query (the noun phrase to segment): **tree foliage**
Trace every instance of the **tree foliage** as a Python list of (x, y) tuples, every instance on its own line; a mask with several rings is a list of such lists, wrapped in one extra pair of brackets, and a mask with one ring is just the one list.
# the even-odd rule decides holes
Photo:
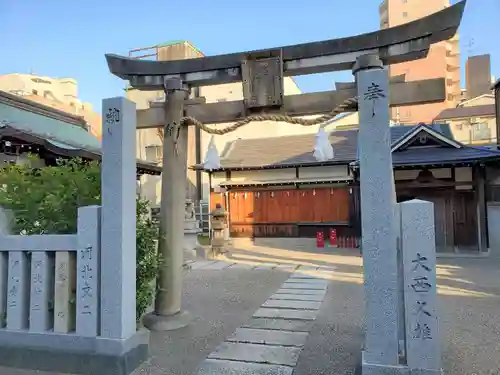
[[(100, 165), (96, 162), (87, 162), (76, 158), (67, 160), (59, 160), (56, 166), (50, 166), (39, 168), (32, 168), (37, 163), (27, 163), (23, 165), (11, 165), (0, 169), (0, 206), (12, 211), (13, 215), (11, 226), (11, 234), (71, 234), (77, 231), (77, 208), (89, 205), (99, 205), (101, 200), (100, 175)], [(151, 220), (149, 213), (149, 202), (137, 197), (137, 246), (136, 311), (138, 320), (152, 301), (154, 290), (153, 281), (158, 273), (158, 261), (156, 253), (157, 228)]]

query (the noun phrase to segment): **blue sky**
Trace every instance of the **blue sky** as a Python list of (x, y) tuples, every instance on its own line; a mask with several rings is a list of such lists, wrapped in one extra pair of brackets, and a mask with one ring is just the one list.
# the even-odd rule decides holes
[[(226, 53), (342, 37), (373, 31), (379, 28), (378, 10), (379, 0), (313, 0), (305, 1), (264, 0), (242, 1), (217, 0), (211, 1), (193, 0), (187, 1), (159, 0), (89, 0), (78, 2), (64, 0), (0, 0), (0, 24), (2, 28), (0, 57), (0, 74), (18, 72), (60, 77), (72, 77), (78, 80), (80, 98), (93, 104), (95, 109), (100, 110), (102, 98), (121, 95), (125, 83), (109, 73), (104, 57), (105, 53), (127, 54), (130, 49), (149, 46), (180, 39), (189, 40), (207, 55)], [(469, 0), (460, 30), (462, 61), (469, 55), (488, 53), (492, 54), (492, 74), (500, 78), (500, 32), (498, 26), (500, 15), (500, 0)], [(296, 79), (303, 92), (332, 90), (334, 80), (351, 80), (350, 71), (332, 74), (307, 76)]]

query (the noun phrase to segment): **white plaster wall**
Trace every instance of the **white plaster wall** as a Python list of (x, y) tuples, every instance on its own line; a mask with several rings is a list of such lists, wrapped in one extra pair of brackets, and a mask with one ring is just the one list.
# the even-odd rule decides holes
[[(397, 170), (394, 172), (395, 180), (399, 181), (406, 180), (413, 180), (417, 178), (421, 170)], [(450, 168), (438, 168), (434, 169), (431, 169), (433, 176), (438, 179), (450, 178), (452, 177), (452, 173)]]
[(473, 180), (472, 177), (472, 169), (469, 167), (463, 167), (459, 168), (455, 168), (455, 181), (460, 182), (469, 182)]
[[(463, 183), (464, 182), (471, 182), (473, 181), (472, 170), (470, 167), (464, 167), (460, 168), (456, 168), (455, 173), (455, 181)], [(469, 190), (473, 188), (473, 186), (471, 185), (461, 185), (455, 187), (455, 190)]]
[(352, 179), (348, 172), (348, 165), (340, 165), (336, 166), (330, 166), (308, 167), (303, 167), (299, 168), (299, 179), (312, 179), (316, 178), (321, 179), (329, 178), (334, 179)]
[(296, 179), (296, 174), (294, 168), (290, 168), (286, 169), (273, 169), (269, 170), (249, 171), (235, 171), (231, 172), (231, 181), (239, 181), (237, 182), (246, 181), (262, 181), (285, 180), (292, 180)]

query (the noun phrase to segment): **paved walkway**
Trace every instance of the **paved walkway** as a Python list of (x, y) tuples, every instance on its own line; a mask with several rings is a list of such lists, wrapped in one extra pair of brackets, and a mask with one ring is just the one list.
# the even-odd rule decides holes
[(318, 277), (301, 272), (299, 266), (299, 271), (292, 274), (288, 280), (256, 310), (249, 321), (245, 323), (211, 353), (198, 369), (196, 375), (202, 375), (237, 374), (237, 373), (258, 375), (262, 374), (291, 375), (297, 363), (300, 353), (325, 296), (328, 282)]

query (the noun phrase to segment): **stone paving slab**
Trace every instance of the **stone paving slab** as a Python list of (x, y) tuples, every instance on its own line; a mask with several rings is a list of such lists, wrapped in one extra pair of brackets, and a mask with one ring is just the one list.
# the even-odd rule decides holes
[(309, 278), (305, 279), (301, 278), (289, 278), (286, 282), (286, 283), (305, 284), (324, 285), (328, 285), (328, 282), (322, 279), (318, 278)]
[(303, 271), (313, 271), (317, 270), (318, 266), (310, 266), (300, 265), (298, 269), (298, 270)]
[(298, 266), (296, 265), (284, 263), (285, 264), (277, 264), (279, 265), (275, 268), (287, 270), (291, 270), (295, 271), (296, 270)]
[(236, 343), (224, 342), (213, 352), (207, 357), (210, 359), (218, 359), (238, 361), (281, 365), (290, 366), (294, 366), (297, 362), (301, 349), (297, 347), (290, 347), (242, 343)]
[(324, 295), (314, 295), (294, 294), (274, 294), (268, 299), (271, 300), (284, 300), (305, 301), (311, 301), (322, 302), (324, 298)]
[(215, 261), (217, 262), (208, 265), (200, 269), (204, 271), (207, 270), (222, 270), (232, 265), (234, 263), (229, 263), (221, 261)]
[(312, 327), (313, 323), (312, 321), (300, 320), (274, 319), (272, 318), (252, 318), (242, 326), (246, 328), (251, 328), (272, 330), (276, 330), (298, 332), (309, 332)]
[(190, 264), (191, 268), (191, 270), (196, 270), (205, 267), (209, 265), (218, 262), (216, 261), (207, 261), (199, 260)]
[(274, 300), (268, 299), (261, 307), (278, 308), (294, 309), (301, 310), (319, 310), (322, 302), (308, 301), (283, 300)]
[(326, 283), (322, 284), (312, 283), (293, 283), (285, 282), (282, 286), (283, 289), (292, 289), (313, 290), (326, 290), (327, 285)]
[(236, 263), (229, 265), (228, 269), (241, 269), (250, 270), (255, 268), (257, 266), (253, 264)]
[(196, 374), (199, 375), (292, 375), (293, 371), (293, 367), (274, 365), (250, 363), (244, 362), (208, 359), (203, 361)]
[(324, 296), (326, 292), (326, 290), (320, 290), (318, 289), (314, 290), (308, 289), (310, 290), (300, 289), (282, 288), (275, 292), (275, 294), (286, 294), (307, 295), (311, 295)]
[(274, 263), (263, 263), (259, 265), (254, 269), (257, 270), (265, 270), (272, 269), (278, 266), (278, 264)]
[(309, 279), (313, 280), (322, 279), (317, 276), (308, 274), (301, 273), (299, 272), (294, 272), (290, 277), (290, 279), (303, 279), (307, 280)]
[(290, 346), (297, 347), (301, 347), (303, 346), (308, 335), (308, 332), (296, 332), (260, 329), (244, 328), (238, 328), (233, 336), (227, 339), (226, 341), (242, 343), (250, 343), (268, 345)]
[(264, 308), (260, 308), (254, 313), (253, 317), (258, 318), (274, 318), (289, 319), (308, 320), (312, 321), (316, 318), (318, 311), (312, 310), (304, 310), (284, 309)]

